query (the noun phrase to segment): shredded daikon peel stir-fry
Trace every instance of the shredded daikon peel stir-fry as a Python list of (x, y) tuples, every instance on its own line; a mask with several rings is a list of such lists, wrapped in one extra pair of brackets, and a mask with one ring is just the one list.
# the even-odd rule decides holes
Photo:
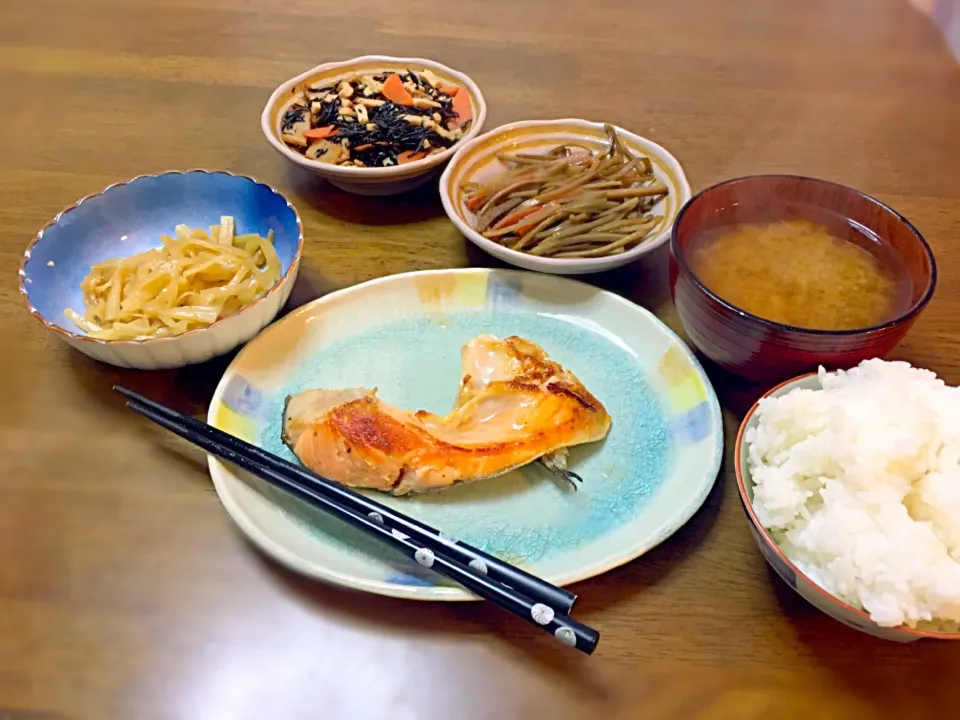
[(651, 160), (630, 149), (613, 126), (605, 125), (609, 145), (605, 153), (590, 146), (569, 142), (555, 147), (544, 154), (517, 152), (497, 153), (497, 159), (508, 169), (484, 183), (464, 183), (465, 206), (474, 214), (474, 229), (484, 237), (513, 250), (533, 255), (554, 258), (597, 258), (622, 254), (646, 242), (662, 229), (664, 216), (653, 211), (669, 192), (667, 185), (656, 176)]
[(161, 236), (162, 246), (124, 259), (113, 259), (94, 265), (81, 284), (85, 306), (82, 316), (70, 308), (65, 311), (66, 317), (91, 337), (104, 340), (134, 340), (177, 335), (212, 324), (221, 318), (237, 312), (261, 296), (276, 284), (281, 277), (282, 265), (273, 244), (273, 230), (264, 238), (256, 234), (236, 235), (234, 219), (224, 215), (220, 225), (210, 226), (209, 231), (177, 225), (174, 237)]

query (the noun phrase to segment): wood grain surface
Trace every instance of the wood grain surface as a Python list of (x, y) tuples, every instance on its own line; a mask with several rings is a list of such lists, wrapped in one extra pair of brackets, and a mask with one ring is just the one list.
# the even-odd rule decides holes
[[(518, 119), (580, 116), (610, 121), (660, 142), (679, 157), (695, 189), (728, 177), (770, 170), (810, 174), (853, 185), (891, 203), (925, 233), (937, 255), (942, 276), (937, 296), (895, 354), (960, 382), (960, 72), (932, 24), (903, 0), (595, 0), (327, 1), (317, 0), (4, 0), (0, 7), (0, 307), (2, 390), (0, 404), (0, 717), (5, 720), (216, 719), (653, 718), (950, 717), (960, 666), (960, 648), (941, 643), (887, 644), (853, 632), (813, 610), (770, 573), (748, 534), (728, 460), (704, 509), (668, 542), (628, 566), (581, 584), (578, 616), (603, 632), (596, 655), (581, 657), (491, 607), (412, 603), (354, 594), (299, 579), (263, 559), (236, 533), (214, 494), (200, 454), (126, 413), (108, 388), (118, 381), (183, 409), (202, 413), (229, 358), (178, 371), (141, 373), (102, 366), (76, 353), (29, 317), (17, 296), (15, 270), (28, 239), (59, 209), (111, 182), (162, 170), (206, 167), (249, 173), (286, 191), (305, 219), (307, 257), (292, 304), (371, 278), (416, 269), (496, 264), (464, 241), (444, 215), (434, 186), (397, 198), (363, 199), (337, 192), (292, 167), (268, 146), (257, 125), (261, 107), (276, 84), (320, 62), (373, 52), (434, 58), (472, 75), (489, 102), (488, 127)], [(662, 257), (590, 280), (653, 309), (676, 329)], [(712, 370), (731, 439), (745, 407), (759, 392)]]

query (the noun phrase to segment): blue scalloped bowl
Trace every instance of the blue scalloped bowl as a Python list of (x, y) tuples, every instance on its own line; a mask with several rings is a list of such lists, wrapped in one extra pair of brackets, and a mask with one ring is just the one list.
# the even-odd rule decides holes
[[(84, 198), (54, 217), (36, 236), (25, 251), (19, 274), (19, 287), (31, 314), (75, 348), (92, 357), (117, 366), (150, 369), (181, 366), (201, 362), (227, 352), (248, 341), (273, 320), (287, 300), (297, 276), (303, 242), (302, 224), (295, 208), (280, 192), (251, 178), (224, 172), (196, 170), (138, 177), (109, 187), (98, 193)], [(129, 256), (159, 246), (161, 234), (172, 234), (177, 223), (199, 228), (217, 224), (225, 214), (235, 217), (237, 232), (265, 235), (273, 229), (276, 249), (283, 265), (283, 276), (270, 292), (242, 310), (207, 327), (172, 337), (107, 341), (91, 338), (67, 320), (63, 312), (70, 307), (83, 313), (81, 282), (94, 264), (116, 257)]]

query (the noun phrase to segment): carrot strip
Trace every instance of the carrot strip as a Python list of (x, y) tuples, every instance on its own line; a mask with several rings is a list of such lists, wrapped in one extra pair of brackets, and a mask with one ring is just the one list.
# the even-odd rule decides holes
[(450, 97), (454, 97), (459, 90), (460, 86), (453, 85), (451, 86), (441, 86), (438, 88), (439, 92), (446, 95)]
[(453, 97), (452, 104), (452, 109), (456, 115), (461, 126), (472, 120), (472, 107), (468, 91), (464, 87), (460, 87)]
[(475, 211), (481, 207), (485, 203), (488, 196), (486, 195), (477, 195), (472, 197), (465, 201), (466, 208), (472, 211)]
[(375, 146), (371, 143), (367, 143), (362, 145), (361, 145), (354, 148), (352, 149), (357, 152), (362, 151), (364, 151), (370, 149)]
[(332, 124), (324, 127), (308, 130), (303, 133), (304, 137), (312, 140), (316, 140), (334, 137), (340, 133)]
[(548, 214), (545, 219), (542, 213), (538, 213), (536, 217), (531, 217), (525, 222), (518, 224), (514, 230), (515, 234), (522, 238), (529, 232), (538, 229), (542, 222), (550, 222), (550, 217), (553, 217), (553, 213), (560, 208), (556, 203), (550, 202), (541, 206), (537, 206), (537, 210), (547, 210)]
[(413, 98), (409, 91), (403, 86), (403, 82), (399, 75), (395, 73), (390, 75), (384, 83), (382, 89), (382, 95), (389, 100), (399, 105), (410, 106), (413, 104)]
[(535, 212), (520, 220), (520, 222), (513, 225), (504, 225), (502, 220), (495, 226), (486, 230), (482, 233), (484, 237), (491, 239), (511, 234), (519, 234), (522, 232), (526, 232), (535, 227), (543, 220), (550, 216), (558, 210), (558, 206), (553, 202), (534, 207)]
[[(492, 229), (498, 229), (512, 225), (537, 212), (542, 208), (538, 204), (518, 209), (509, 213), (496, 223), (494, 224)], [(518, 234), (523, 234), (519, 227), (517, 230)]]

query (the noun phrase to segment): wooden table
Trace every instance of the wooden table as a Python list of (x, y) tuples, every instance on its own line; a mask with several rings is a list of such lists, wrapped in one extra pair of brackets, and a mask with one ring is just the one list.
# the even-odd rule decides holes
[[(308, 248), (294, 303), (378, 276), (418, 269), (495, 264), (466, 243), (445, 218), (434, 188), (382, 200), (346, 196), (295, 170), (266, 144), (257, 125), (261, 107), (276, 84), (319, 62), (372, 52), (437, 58), (474, 76), (490, 103), (489, 127), (511, 120), (582, 115), (612, 121), (661, 142), (682, 160), (695, 189), (730, 176), (765, 171), (791, 171), (850, 183), (894, 205), (924, 232), (937, 253), (942, 277), (936, 298), (896, 354), (960, 384), (960, 73), (932, 25), (900, 0), (632, 0), (493, 0), (447, 3), (436, 0), (326, 2), (307, 0), (5, 0), (0, 9), (0, 235), (3, 396), (0, 405), (0, 719), (9, 720), (182, 718), (192, 720), (515, 718), (741, 718), (931, 716), (956, 695), (960, 648), (932, 643), (889, 645), (846, 629), (806, 605), (770, 573), (749, 536), (728, 461), (704, 509), (673, 538), (637, 562), (580, 585), (579, 617), (601, 629), (604, 638), (593, 658), (564, 651), (529, 627), (481, 605), (425, 605), (351, 593), (301, 580), (261, 557), (235, 532), (213, 493), (201, 455), (126, 413), (108, 388), (118, 380), (182, 408), (202, 412), (228, 359), (178, 371), (139, 373), (102, 366), (74, 352), (28, 316), (17, 295), (14, 273), (26, 242), (49, 217), (76, 198), (137, 174), (200, 166), (252, 174), (287, 191), (304, 217)], [(652, 308), (676, 329), (661, 258), (591, 280)], [(755, 392), (713, 372), (732, 439), (745, 404)]]

